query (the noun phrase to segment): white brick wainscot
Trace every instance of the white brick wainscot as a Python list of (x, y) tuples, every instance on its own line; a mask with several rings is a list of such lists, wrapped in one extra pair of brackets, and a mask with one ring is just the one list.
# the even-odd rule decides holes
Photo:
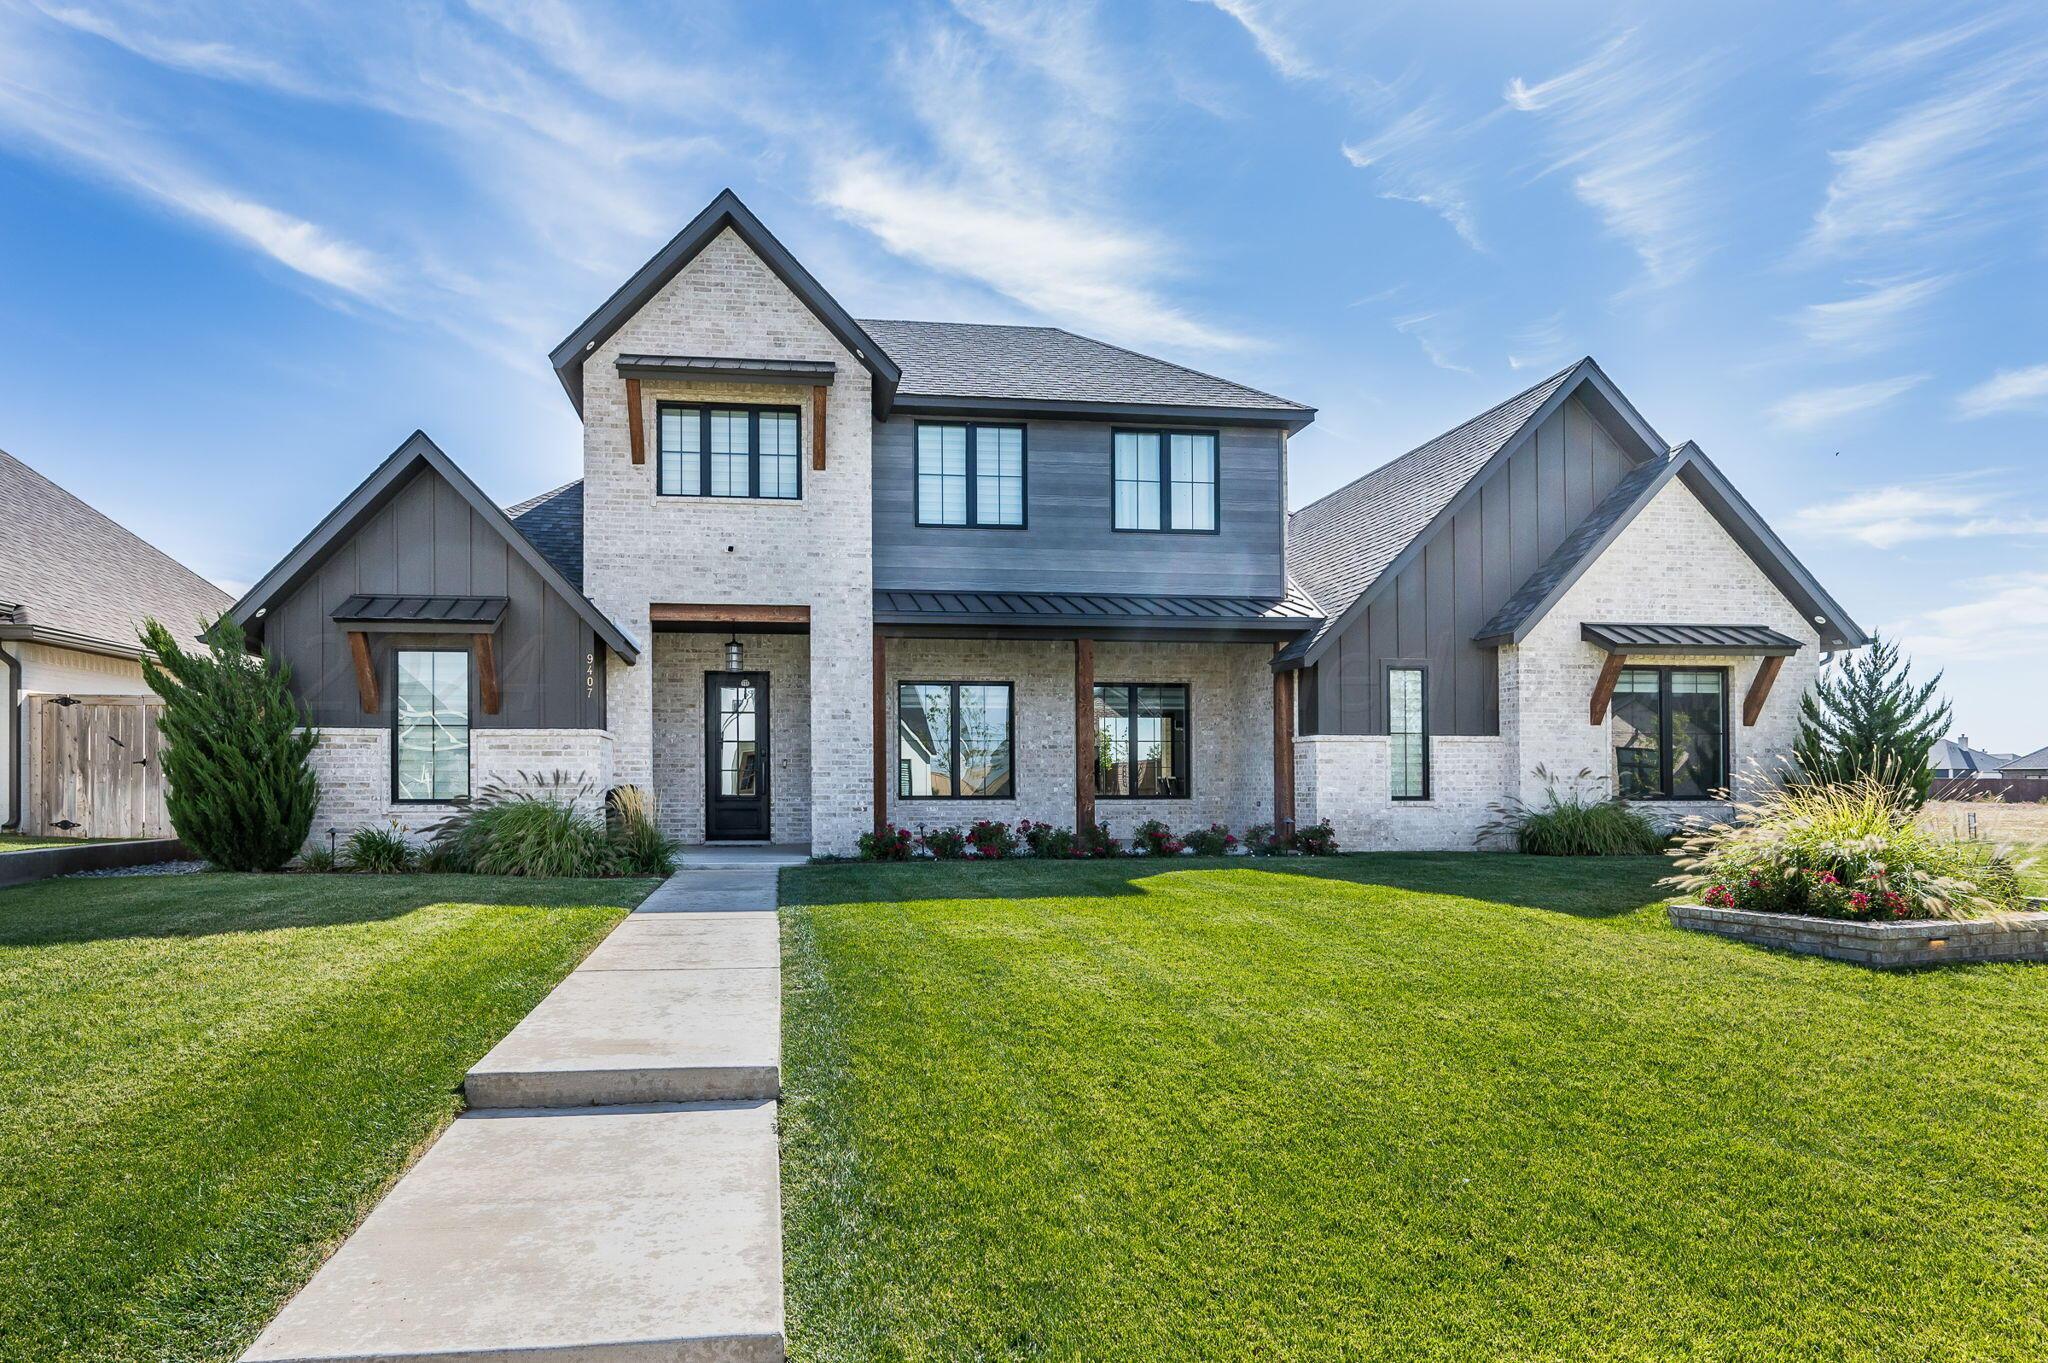
[[(332, 830), (337, 846), (359, 829), (396, 827), (416, 840), (462, 807), (462, 802), (404, 803), (394, 802), (390, 727), (322, 729), (309, 762), (320, 784), (321, 796), (307, 845), (326, 847)], [(473, 796), (494, 785), (545, 792), (552, 789), (551, 778), (559, 771), (569, 787), (585, 787), (580, 804), (587, 814), (602, 815), (604, 794), (613, 783), (611, 734), (600, 730), (522, 729), (471, 729), (470, 789)]]

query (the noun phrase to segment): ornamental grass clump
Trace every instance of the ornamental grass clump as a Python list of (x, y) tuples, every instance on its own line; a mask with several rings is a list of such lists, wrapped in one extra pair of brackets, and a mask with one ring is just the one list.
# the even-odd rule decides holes
[(1969, 918), (2026, 907), (2017, 876), (2003, 858), (1973, 845), (1938, 839), (1915, 822), (1913, 795), (1875, 773), (1846, 783), (1775, 788), (1735, 806), (1733, 822), (1690, 822), (1671, 852), (1678, 872), (1663, 882), (1711, 906), (1862, 921)]
[(653, 850), (642, 845), (635, 853), (607, 827), (605, 820), (586, 811), (594, 797), (591, 785), (558, 772), (543, 776), (520, 774), (518, 786), (491, 785), (480, 791), (471, 804), (435, 825), (432, 850), (437, 863), (445, 868), (490, 875), (541, 877), (610, 877), (639, 870), (635, 858)]
[(623, 869), (627, 874), (666, 877), (674, 873), (679, 844), (659, 829), (654, 799), (644, 787), (626, 784), (613, 790), (607, 799), (609, 836), (617, 851)]
[(415, 868), (417, 851), (395, 825), (387, 828), (367, 827), (355, 831), (345, 844), (342, 861), (350, 871), (368, 874), (406, 874)]
[(1542, 804), (1532, 806), (1517, 796), (1491, 805), (1492, 817), (1479, 831), (1488, 846), (1506, 839), (1522, 854), (1549, 856), (1593, 856), (1654, 855), (1664, 850), (1665, 838), (1642, 812), (1616, 797), (1588, 799), (1582, 787), (1593, 775), (1590, 769), (1580, 769), (1570, 789), (1564, 789), (1545, 767), (1537, 766), (1533, 773), (1546, 784)]

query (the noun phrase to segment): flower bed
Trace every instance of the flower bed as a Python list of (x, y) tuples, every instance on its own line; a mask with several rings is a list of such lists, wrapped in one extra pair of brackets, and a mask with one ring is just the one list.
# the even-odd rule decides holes
[(1874, 922), (1763, 912), (1729, 907), (1677, 904), (1667, 910), (1671, 923), (1680, 928), (1730, 937), (1759, 946), (1857, 963), (1880, 969), (1902, 969), (1957, 963), (2048, 961), (2048, 912), (2031, 911), (1958, 921), (1931, 920)]

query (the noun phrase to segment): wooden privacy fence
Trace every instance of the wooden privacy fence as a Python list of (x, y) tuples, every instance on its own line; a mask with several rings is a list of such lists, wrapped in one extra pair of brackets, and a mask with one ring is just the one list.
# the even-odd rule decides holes
[(165, 783), (161, 765), (160, 702), (150, 696), (65, 696), (40, 694), (27, 697), (28, 719), (27, 769), (29, 774), (26, 829), (36, 834), (110, 838), (160, 838), (174, 836), (165, 805)]
[(1931, 785), (1929, 799), (1939, 801), (1960, 801), (1997, 799), (2007, 803), (2027, 803), (2048, 801), (2048, 777), (2016, 777), (1972, 777), (1937, 779)]

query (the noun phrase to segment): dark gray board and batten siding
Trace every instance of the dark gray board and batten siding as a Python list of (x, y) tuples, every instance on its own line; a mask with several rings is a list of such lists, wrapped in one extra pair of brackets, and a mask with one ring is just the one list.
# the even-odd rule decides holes
[(1026, 528), (919, 527), (915, 497), (915, 416), (895, 416), (873, 428), (874, 583), (878, 590), (1072, 592), (1188, 596), (1280, 596), (1284, 594), (1284, 436), (1278, 429), (1158, 423), (1159, 428), (1219, 431), (1219, 533), (1122, 532), (1112, 528), (1112, 431), (1147, 427), (1147, 423), (1040, 420), (996, 422), (1026, 427)]
[(291, 665), (293, 689), (309, 709), (313, 724), (325, 727), (376, 727), (392, 722), (394, 648), (472, 648), (474, 635), (369, 633), (379, 679), (381, 711), (375, 716), (362, 712), (346, 627), (331, 620), (332, 612), (353, 594), (372, 593), (508, 597), (509, 603), (493, 640), (502, 693), (500, 713), (483, 713), (475, 665), (471, 665), (471, 723), (474, 728), (604, 728), (603, 647), (571, 604), (556, 591), (435, 471), (423, 468), (334, 550), (311, 576), (264, 617), (265, 652)]
[(1428, 540), (1420, 553), (1389, 582), (1374, 584), (1380, 595), (1341, 634), (1335, 647), (1307, 674), (1316, 693), (1302, 705), (1304, 731), (1383, 735), (1389, 730), (1383, 679), (1389, 662), (1425, 664), (1430, 732), (1442, 735), (1497, 735), (1499, 728), (1497, 648), (1475, 643), (1473, 637), (1635, 464), (1620, 444), (1583, 403), (1573, 397), (1547, 418)]

